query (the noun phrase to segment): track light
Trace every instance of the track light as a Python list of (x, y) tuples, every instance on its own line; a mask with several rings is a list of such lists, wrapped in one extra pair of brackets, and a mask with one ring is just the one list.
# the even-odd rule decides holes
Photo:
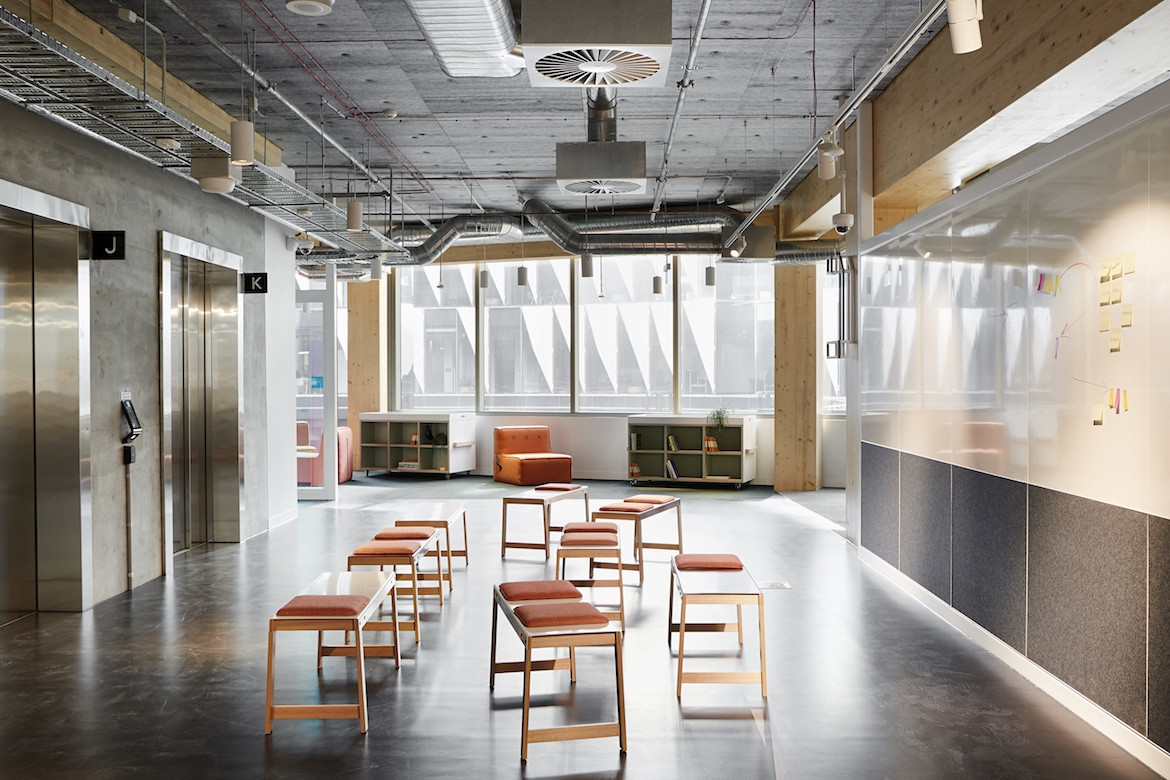
[(747, 239), (741, 234), (729, 248), (728, 252), (731, 257), (736, 258), (740, 257), (747, 246)]
[(231, 155), (231, 163), (240, 166), (249, 166), (254, 164), (254, 127), (252, 121), (242, 120), (236, 120), (231, 123), (230, 129)]
[(580, 257), (580, 274), (581, 278), (592, 278), (594, 274), (593, 269), (593, 256), (589, 254), (582, 254)]
[(833, 141), (827, 133), (825, 139), (817, 146), (817, 165), (818, 177), (825, 180), (836, 178), (836, 160), (844, 154), (843, 148)]
[(972, 52), (980, 49), (982, 44), (979, 21), (983, 18), (982, 0), (946, 0), (948, 21), (952, 50), (956, 54), (962, 54)]
[(705, 268), (705, 285), (711, 287), (716, 286), (716, 271), (714, 265), (710, 265)]
[(363, 210), (363, 206), (361, 201), (354, 199), (347, 201), (347, 225), (346, 230), (349, 232), (362, 232)]

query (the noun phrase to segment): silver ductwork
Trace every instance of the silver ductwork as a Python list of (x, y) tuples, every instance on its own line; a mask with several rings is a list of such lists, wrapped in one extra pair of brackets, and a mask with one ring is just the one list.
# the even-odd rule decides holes
[(617, 138), (616, 106), (617, 106), (616, 90), (611, 85), (589, 88), (587, 102), (587, 140), (591, 142), (614, 142)]
[(508, 0), (406, 0), (407, 6), (444, 72), (450, 77), (496, 77), (505, 78), (517, 75), (523, 68), (523, 57), (515, 53), (517, 42), (515, 24)]
[(813, 265), (826, 262), (840, 255), (844, 249), (844, 241), (836, 240), (815, 240), (811, 241), (776, 242), (774, 257), (744, 257), (736, 258), (724, 256), (721, 262), (732, 263), (766, 263), (776, 265)]
[(510, 215), (501, 214), (493, 215), (486, 215), (461, 216), (450, 219), (441, 224), (436, 231), (417, 246), (409, 248), (409, 260), (401, 264), (423, 265), (435, 262), (459, 238), (483, 238), (499, 236), (510, 231), (520, 238), (522, 228), (520, 218)]
[[(566, 252), (573, 255), (590, 254), (594, 255), (681, 254), (719, 254), (721, 250), (720, 235), (712, 233), (678, 234), (662, 233), (619, 233), (615, 232), (585, 233), (577, 229), (573, 223), (539, 199), (530, 199), (523, 205), (523, 215), (532, 224), (537, 227)], [(649, 222), (648, 214), (644, 219)]]

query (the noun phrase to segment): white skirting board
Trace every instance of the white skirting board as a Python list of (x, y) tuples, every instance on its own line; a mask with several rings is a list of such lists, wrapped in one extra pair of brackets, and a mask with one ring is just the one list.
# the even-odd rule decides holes
[(858, 547), (859, 559), (909, 594), (958, 631), (995, 656), (1058, 702), (1160, 775), (1170, 778), (1170, 754), (1067, 684), (976, 623), (959, 612), (871, 551)]

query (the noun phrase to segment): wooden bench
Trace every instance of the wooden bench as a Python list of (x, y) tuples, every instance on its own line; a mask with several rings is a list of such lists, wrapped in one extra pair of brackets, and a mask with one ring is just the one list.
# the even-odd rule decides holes
[[(450, 501), (425, 501), (409, 505), (401, 512), (403, 519), (397, 521), (395, 525), (402, 526), (415, 525), (432, 526), (443, 530), (446, 542), (448, 558), (448, 580), (450, 575), (451, 565), (450, 558), (462, 558), (465, 566), (469, 564), (466, 505), (462, 502)], [(451, 527), (462, 521), (462, 547), (456, 549), (451, 534)]]
[[(508, 548), (544, 550), (546, 561), (550, 556), (550, 535), (552, 531), (560, 531), (561, 527), (551, 525), (551, 505), (557, 502), (574, 498), (582, 498), (584, 502), (584, 519), (589, 520), (588, 490), (586, 486), (569, 483), (547, 483), (521, 493), (503, 498), (501, 534), (501, 557), (505, 556)], [(509, 507), (518, 505), (541, 506), (543, 519), (543, 543), (508, 541), (508, 513)]]
[[(639, 577), (639, 586), (644, 582), (644, 570), (643, 566), (645, 549), (661, 549), (674, 551), (680, 554), (683, 550), (682, 532), (681, 500), (671, 496), (651, 494), (639, 494), (619, 502), (608, 504), (593, 512), (591, 516), (592, 521), (605, 520), (633, 521), (634, 525), (633, 546), (634, 563), (622, 563), (618, 571), (637, 570)], [(653, 542), (643, 541), (642, 522), (648, 518), (674, 509), (676, 513), (677, 543)], [(615, 568), (615, 564), (611, 562), (602, 562), (595, 565), (604, 568)]]
[[(379, 572), (336, 572), (321, 574), (296, 597), (279, 609), (269, 623), (267, 668), (265, 734), (271, 734), (274, 719), (358, 718), (361, 733), (366, 733), (368, 727), (364, 660), (368, 657), (394, 657), (396, 669), (400, 663), (398, 643), (396, 602), (394, 597), (395, 577)], [(323, 656), (355, 657), (357, 665), (358, 702), (349, 704), (280, 705), (274, 704), (274, 670), (276, 634), (283, 631), (313, 631), (317, 633), (317, 670), (321, 670)], [(354, 636), (354, 645), (324, 645), (324, 631), (343, 631)], [(393, 644), (366, 644), (365, 630), (392, 632)], [(390, 621), (373, 620), (388, 597), (392, 612)]]
[[(493, 637), (491, 652), (492, 683), (497, 672), (523, 671), (521, 761), (526, 763), (529, 743), (587, 739), (617, 736), (621, 753), (626, 753), (626, 738), (622, 657), (622, 632), (619, 625), (610, 621), (591, 604), (569, 597), (556, 598), (557, 593), (568, 594), (559, 583), (549, 598), (513, 602), (506, 596), (507, 586), (520, 583), (505, 583), (494, 588)], [(613, 646), (616, 672), (617, 720), (612, 722), (564, 725), (537, 729), (530, 728), (531, 672), (537, 670), (570, 668), (571, 682), (576, 682), (573, 650), (585, 646)], [(514, 663), (502, 664), (496, 661), (495, 628), (499, 612), (503, 614), (525, 647), (523, 664)], [(532, 655), (535, 649), (569, 647), (571, 658), (534, 661)], [(547, 582), (536, 587), (554, 587)]]
[[(762, 697), (767, 698), (764, 618), (762, 593), (737, 556), (728, 554), (675, 555), (670, 566), (672, 583), (668, 613), (668, 645), (672, 633), (677, 631), (679, 636), (676, 691), (676, 697), (681, 700), (683, 683), (759, 683)], [(742, 608), (745, 603), (755, 605), (758, 613), (760, 671), (684, 672), (685, 637), (688, 632), (736, 632), (741, 648), (743, 644), (743, 617)], [(688, 605), (732, 604), (736, 606), (737, 618), (736, 623), (688, 622), (686, 616)], [(680, 597), (679, 623), (673, 623), (674, 593)]]
[[(613, 559), (620, 567), (621, 559), (621, 548), (616, 524), (604, 522), (578, 522), (565, 524), (556, 555), (555, 570), (559, 578), (566, 579), (576, 587), (601, 588), (617, 588), (617, 609), (602, 610), (603, 614), (612, 619), (619, 620), (624, 632), (624, 590), (620, 574), (614, 579), (596, 579), (594, 573), (598, 559)], [(566, 560), (582, 558), (589, 560), (588, 578), (566, 578)]]
[[(399, 591), (412, 597), (413, 609), (412, 621), (399, 621), (399, 630), (413, 630), (416, 643), (420, 641), (420, 614), (418, 602), (419, 595), (437, 595), (441, 607), (443, 603), (442, 583), (433, 588), (420, 588), (420, 563), (431, 550), (436, 549), (438, 542), (438, 531), (431, 527), (431, 534), (425, 539), (374, 539), (356, 548), (347, 560), (347, 569), (351, 570), (356, 566), (378, 566), (380, 570), (387, 566), (392, 567), (399, 581), (410, 581), (410, 589)], [(402, 574), (396, 573), (399, 566), (409, 567), (409, 572)]]

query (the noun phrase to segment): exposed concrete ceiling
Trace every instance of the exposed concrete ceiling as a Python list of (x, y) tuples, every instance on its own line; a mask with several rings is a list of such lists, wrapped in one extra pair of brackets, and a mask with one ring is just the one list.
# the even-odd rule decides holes
[[(292, 15), (279, 0), (176, 0), (231, 51), (239, 54), (291, 101), (387, 181), (406, 204), (407, 222), (487, 211), (517, 212), (520, 198), (538, 197), (560, 210), (581, 210), (585, 197), (560, 193), (555, 182), (555, 143), (586, 139), (585, 94), (581, 88), (533, 88), (524, 72), (512, 78), (451, 78), (445, 75), (404, 3), (381, 0), (338, 0), (331, 14), (314, 18)], [(920, 0), (821, 0), (725, 1), (713, 2), (669, 163), (663, 208), (680, 209), (724, 195), (728, 204), (750, 209), (788, 169), (833, 116), (837, 97), (847, 94), (920, 14)], [(226, 56), (159, 0), (127, 5), (160, 29), (168, 42), (167, 69), (233, 115), (241, 113), (241, 83), (246, 103), (253, 85)], [(666, 88), (618, 90), (618, 139), (646, 141), (648, 175), (658, 176), (682, 70), (702, 0), (673, 0), (673, 54)], [(368, 191), (347, 162), (280, 103), (258, 89), (256, 129), (283, 149), (283, 162), (297, 170), (297, 182), (327, 197)], [(141, 51), (144, 27), (121, 20), (114, 0), (74, 0), (80, 11)], [(367, 202), (367, 221), (383, 226), (389, 200), (378, 195)], [(653, 195), (613, 195), (616, 209), (649, 208)], [(159, 35), (149, 32), (144, 40), (148, 57), (159, 59)], [(590, 206), (610, 208), (609, 195), (590, 198)], [(814, 13), (816, 86), (813, 91)], [(398, 112), (393, 119), (382, 117), (385, 108)], [(920, 41), (924, 46), (942, 22)], [(396, 220), (404, 207), (393, 205)]]

